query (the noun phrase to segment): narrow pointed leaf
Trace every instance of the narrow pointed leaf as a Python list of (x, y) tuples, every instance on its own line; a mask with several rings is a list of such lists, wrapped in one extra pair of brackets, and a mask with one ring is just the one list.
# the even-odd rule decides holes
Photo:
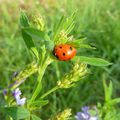
[(54, 31), (54, 39), (53, 37), (54, 41), (57, 41), (58, 34), (62, 31), (63, 31), (67, 34), (69, 34), (73, 29), (75, 25), (74, 19), (75, 21), (76, 12), (74, 12), (69, 18), (65, 18), (64, 15), (60, 20), (60, 21)]
[(66, 17), (62, 16), (59, 22), (58, 23), (58, 24), (55, 29), (54, 32), (54, 39), (55, 39), (57, 35), (62, 29), (63, 24), (65, 20), (65, 18)]
[(89, 57), (83, 56), (79, 56), (80, 61), (84, 63), (85, 63), (96, 66), (107, 66), (113, 64), (103, 59), (99, 58)]
[(112, 99), (113, 85), (111, 81), (110, 81), (108, 88), (108, 92), (107, 99), (110, 100)]
[(63, 31), (64, 29), (67, 34), (68, 34), (73, 30), (75, 23), (74, 22), (76, 14), (76, 12), (75, 12), (68, 18), (67, 18), (63, 25)]
[(105, 101), (108, 101), (108, 96), (107, 98), (108, 90), (108, 89), (105, 78), (104, 79), (105, 75), (103, 78), (103, 81), (104, 91), (105, 97)]
[(105, 95), (105, 101), (107, 102), (111, 101), (112, 98), (113, 86), (112, 82), (110, 81), (109, 85), (107, 86), (105, 78), (103, 76), (103, 83)]
[(36, 100), (38, 101), (34, 101), (29, 104), (33, 106), (39, 105), (37, 106), (43, 106), (47, 104), (48, 104), (49, 101), (47, 100)]
[(71, 40), (73, 41), (68, 41), (67, 44), (70, 44), (74, 47), (78, 49), (81, 48), (94, 49), (96, 48), (94, 47), (93, 47), (90, 45), (86, 43), (85, 42), (86, 38), (79, 38), (81, 39)]

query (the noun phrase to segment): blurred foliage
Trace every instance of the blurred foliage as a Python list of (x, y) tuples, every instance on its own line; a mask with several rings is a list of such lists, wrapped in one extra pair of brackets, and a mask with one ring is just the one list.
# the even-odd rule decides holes
[[(43, 120), (47, 118), (52, 114), (54, 114), (64, 108), (71, 107), (74, 113), (79, 110), (81, 106), (88, 104), (92, 105), (96, 104), (98, 100), (102, 103), (104, 100), (104, 96), (102, 82), (102, 75), (105, 73), (107, 77), (107, 80), (111, 80), (114, 86), (113, 97), (118, 97), (120, 94), (120, 81), (119, 83), (120, 75), (120, 49), (119, 51), (120, 45), (120, 37), (119, 33), (120, 27), (120, 0), (113, 0), (115, 1), (107, 0), (100, 0), (102, 1), (94, 0), (17, 0), (19, 1), (13, 0), (1, 0), (0, 3), (1, 7), (0, 8), (0, 52), (0, 89), (4, 89), (9, 85), (13, 72), (18, 71), (24, 68), (30, 62), (32, 58), (26, 48), (25, 44), (22, 39), (19, 26), (20, 9), (25, 9), (30, 18), (34, 17), (31, 15), (39, 13), (42, 16), (49, 27), (49, 31), (53, 29), (53, 23), (57, 24), (63, 14), (70, 16), (73, 11), (77, 10), (77, 15), (76, 19), (77, 23), (72, 33), (75, 38), (80, 38), (85, 36), (89, 42), (90, 41), (97, 49), (92, 52), (88, 50), (82, 50), (77, 52), (82, 55), (88, 55), (93, 54), (98, 57), (102, 56), (102, 58), (105, 58), (113, 63), (113, 65), (107, 68), (96, 68), (91, 67), (91, 73), (85, 80), (80, 82), (75, 88), (71, 88), (66, 90), (61, 90), (55, 93), (51, 96), (49, 98), (51, 102), (45, 107), (46, 111), (42, 112), (42, 109), (40, 112), (41, 116), (44, 116)], [(44, 76), (43, 88), (44, 88), (43, 92), (50, 88), (60, 79), (63, 75), (65, 71), (67, 72), (72, 67), (67, 63), (63, 62), (59, 62), (51, 65), (47, 68), (47, 71)], [(31, 92), (33, 89), (33, 85), (35, 81), (34, 77), (32, 75), (21, 87), (25, 93), (27, 97), (30, 97)], [(0, 96), (1, 102), (0, 104), (4, 104), (2, 101), (2, 96)], [(47, 86), (45, 85), (47, 81)]]

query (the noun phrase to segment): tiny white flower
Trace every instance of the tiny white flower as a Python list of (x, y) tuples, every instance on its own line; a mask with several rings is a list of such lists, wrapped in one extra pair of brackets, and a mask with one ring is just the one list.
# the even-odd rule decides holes
[(15, 99), (19, 99), (21, 94), (22, 94), (19, 88), (16, 88), (14, 92), (13, 93), (13, 97), (14, 95)]
[(17, 99), (16, 101), (18, 106), (19, 105), (24, 105), (26, 101), (26, 98), (21, 98), (23, 99)]
[(21, 106), (25, 104), (26, 100), (25, 96), (24, 98), (20, 98), (21, 93), (22, 94), (19, 88), (16, 88), (14, 92), (13, 90), (13, 95), (16, 101), (17, 105), (21, 105)]

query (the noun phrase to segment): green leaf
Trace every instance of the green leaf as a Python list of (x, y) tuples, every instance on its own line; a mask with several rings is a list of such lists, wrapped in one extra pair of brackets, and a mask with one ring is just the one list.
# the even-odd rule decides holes
[(29, 21), (25, 13), (26, 12), (21, 11), (20, 16), (20, 25), (23, 27), (28, 27), (29, 25)]
[(53, 51), (54, 46), (54, 42), (50, 41), (45, 41), (45, 45), (46, 49), (47, 49), (51, 51)]
[(69, 34), (73, 29), (75, 25), (75, 22), (74, 21), (76, 16), (76, 12), (74, 12), (70, 17), (66, 19), (65, 23), (63, 25), (63, 31), (64, 29), (66, 33)]
[(51, 40), (50, 40), (49, 36), (42, 31), (40, 31), (34, 28), (26, 28), (24, 29), (27, 34), (31, 36), (31, 38), (35, 40), (39, 40), (39, 46), (40, 46), (44, 43), (46, 48), (49, 50), (53, 50), (54, 44), (55, 43)]
[(28, 27), (29, 28), (24, 28), (24, 31), (34, 39), (37, 40), (45, 40), (45, 33), (44, 32), (37, 29)]
[(22, 35), (26, 45), (30, 52), (32, 52), (37, 58), (38, 59), (39, 59), (38, 52), (36, 47), (30, 35), (28, 35), (24, 29), (25, 27), (29, 27), (29, 22), (27, 17), (25, 13), (23, 12), (21, 12), (20, 17), (20, 24), (22, 27), (21, 32), (22, 30)]
[(83, 48), (91, 49), (95, 49), (95, 47), (93, 47), (90, 45), (84, 42), (86, 38), (82, 38), (80, 39), (75, 40), (71, 41), (69, 41), (65, 44), (70, 44), (74, 47), (78, 49), (76, 50)]
[(2, 107), (4, 108), (0, 108), (1, 112), (2, 112), (7, 115), (11, 116), (13, 119), (17, 120), (21, 119), (25, 119), (29, 117), (30, 117), (30, 113), (26, 108), (22, 107)]
[(57, 41), (58, 34), (62, 31), (63, 31), (67, 34), (69, 34), (73, 29), (75, 25), (74, 19), (75, 21), (76, 12), (75, 12), (68, 18), (64, 18), (66, 17), (62, 16), (57, 26), (54, 31), (54, 36), (53, 40), (56, 41)]
[(86, 38), (79, 38), (81, 39), (71, 40), (73, 41), (68, 41), (67, 44), (79, 45), (84, 43), (84, 42)]
[(51, 50), (49, 51), (53, 51), (53, 49), (55, 45), (52, 39), (51, 41), (50, 38), (46, 33), (45, 38), (45, 45), (46, 49)]
[(58, 24), (55, 29), (54, 32), (54, 39), (55, 39), (57, 35), (63, 28), (62, 27), (65, 20), (65, 18), (66, 17), (62, 16), (59, 22), (58, 23)]
[(120, 98), (116, 98), (111, 100), (107, 103), (110, 105), (115, 105), (119, 103), (120, 103)]
[(78, 49), (84, 48), (89, 49), (95, 49), (97, 48), (90, 46), (92, 45), (85, 44), (81, 44), (75, 47)]
[(99, 58), (89, 57), (83, 56), (79, 56), (81, 62), (92, 65), (97, 66), (106, 66), (111, 65), (111, 63), (103, 59)]
[(31, 115), (32, 120), (41, 120), (38, 116), (34, 115)]
[(32, 38), (23, 30), (25, 29), (22, 29), (22, 35), (25, 43), (30, 52), (31, 52), (35, 55), (38, 60), (39, 58), (38, 51), (33, 41), (32, 42)]
[(111, 100), (112, 98), (113, 86), (112, 82), (111, 80), (108, 87), (107, 100)]
[(110, 82), (108, 86), (107, 86), (105, 78), (103, 76), (103, 83), (105, 94), (105, 101), (108, 102), (112, 99), (113, 86), (111, 80)]
[(36, 101), (30, 102), (30, 105), (34, 106), (39, 105), (39, 106), (43, 106), (47, 104), (48, 104), (49, 101), (47, 100), (38, 100)]

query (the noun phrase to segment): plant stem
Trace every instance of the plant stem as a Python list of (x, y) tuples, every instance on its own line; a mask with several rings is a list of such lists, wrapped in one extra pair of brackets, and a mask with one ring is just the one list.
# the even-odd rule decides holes
[(30, 102), (34, 101), (36, 97), (37, 97), (40, 92), (42, 88), (42, 83), (41, 82), (46, 69), (48, 65), (52, 62), (49, 58), (49, 56), (44, 62), (44, 63), (39, 66), (38, 75), (39, 73), (37, 80), (37, 86), (31, 98)]
[(49, 95), (50, 94), (60, 88), (57, 86), (53, 88), (40, 97), (40, 99), (42, 99)]
[(44, 74), (43, 71), (38, 75), (39, 82), (32, 96), (30, 101), (34, 101), (40, 91), (42, 87), (41, 82), (43, 75)]

